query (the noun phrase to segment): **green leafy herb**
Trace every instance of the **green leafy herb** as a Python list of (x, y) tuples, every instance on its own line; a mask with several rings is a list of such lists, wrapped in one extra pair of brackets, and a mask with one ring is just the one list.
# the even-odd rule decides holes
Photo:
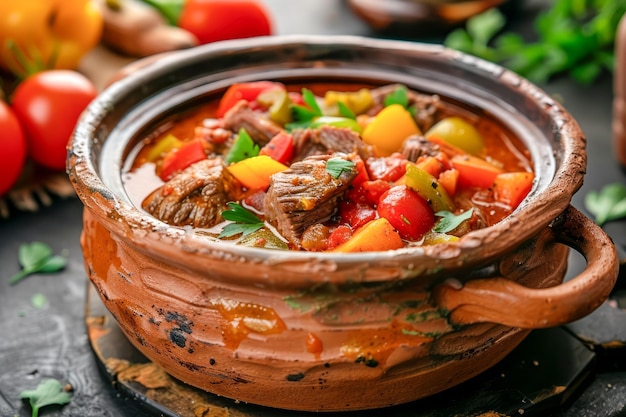
[(53, 255), (52, 249), (46, 244), (41, 242), (33, 242), (29, 244), (24, 244), (20, 246), (18, 254), (18, 259), (23, 269), (8, 280), (11, 285), (15, 284), (28, 275), (41, 272), (46, 273), (58, 272), (66, 266), (67, 261), (64, 257), (57, 255)]
[(185, 1), (183, 0), (141, 0), (145, 3), (150, 5), (159, 11), (162, 16), (166, 18), (169, 24), (173, 26), (177, 26), (184, 7)]
[(337, 103), (340, 115), (346, 118), (356, 120), (356, 116), (352, 110), (346, 105), (342, 102), (337, 102)]
[(448, 46), (503, 65), (536, 82), (547, 82), (552, 76), (566, 72), (581, 84), (591, 84), (601, 73), (603, 69), (614, 71), (614, 47), (617, 29), (621, 17), (626, 11), (626, 3), (622, 0), (555, 0), (550, 8), (537, 16), (534, 26), (537, 40), (533, 42), (526, 42), (519, 34), (508, 32), (500, 33), (506, 23), (506, 18), (498, 9), (494, 8), (468, 19), (465, 29), (461, 28), (450, 33), (443, 42)]
[(584, 203), (586, 208), (595, 218), (595, 222), (601, 226), (606, 222), (618, 219), (626, 216), (626, 185), (619, 183), (613, 183), (603, 187), (599, 192), (595, 191), (591, 191), (585, 196)]
[(409, 111), (413, 116), (418, 110), (413, 106), (409, 106), (408, 90), (406, 86), (401, 85), (392, 92), (385, 97), (384, 102), (385, 107), (395, 104), (400, 105)]
[(58, 380), (50, 379), (42, 382), (33, 390), (26, 390), (20, 393), (20, 398), (24, 399), (28, 398), (32, 411), (31, 417), (37, 417), (40, 409), (43, 407), (50, 405), (61, 405), (68, 404), (71, 399), (71, 394), (65, 390), (63, 385)]
[(307, 128), (317, 117), (321, 117), (323, 113), (317, 102), (316, 98), (313, 92), (303, 87), (302, 92), (302, 98), (306, 105), (307, 106), (299, 105), (292, 105), (291, 107), (295, 121), (286, 125), (285, 127), (288, 131), (299, 128)]
[(332, 177), (336, 179), (340, 177), (343, 172), (350, 172), (355, 167), (355, 163), (351, 161), (337, 158), (333, 158), (328, 160), (326, 164), (326, 170)]
[(226, 165), (233, 163), (258, 155), (260, 150), (259, 145), (255, 143), (245, 129), (241, 128), (238, 133), (238, 135), (233, 144), (225, 159)]
[(231, 237), (240, 234), (245, 236), (258, 230), (264, 226), (263, 221), (253, 213), (239, 204), (234, 202), (227, 203), (229, 208), (221, 213), (222, 217), (225, 219), (233, 222), (224, 227), (218, 237), (219, 238)]
[(442, 233), (446, 233), (451, 231), (455, 229), (464, 221), (470, 219), (473, 213), (473, 208), (458, 215), (453, 214), (452, 212), (446, 211), (439, 211), (435, 213), (435, 215), (441, 217), (433, 229), (436, 232)]

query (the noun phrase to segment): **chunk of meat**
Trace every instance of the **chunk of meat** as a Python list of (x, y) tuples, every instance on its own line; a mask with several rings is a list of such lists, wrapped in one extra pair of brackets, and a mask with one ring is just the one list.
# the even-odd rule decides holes
[(326, 155), (338, 152), (348, 154), (355, 153), (365, 160), (373, 154), (371, 146), (364, 143), (358, 134), (349, 128), (341, 128), (330, 126), (322, 126), (317, 129), (312, 129), (296, 130), (292, 132), (294, 140), (295, 153), (294, 160), (299, 161), (314, 155)]
[(227, 184), (229, 183), (222, 160), (218, 158), (199, 161), (193, 164), (151, 193), (142, 203), (143, 209), (159, 219), (169, 224), (180, 226), (189, 225), (195, 227), (210, 227), (222, 221), (221, 212), (225, 209), (228, 199)]
[[(417, 110), (414, 117), (417, 124), (421, 131), (425, 132), (437, 122), (441, 117), (440, 113), (444, 110), (444, 106), (439, 96), (435, 95), (422, 94), (412, 90), (407, 90), (408, 102), (408, 106), (414, 106)], [(379, 87), (371, 90), (372, 97), (375, 104), (370, 110), (368, 114), (375, 115), (383, 108), (385, 97), (396, 90), (401, 85), (397, 84), (392, 84)]]
[(279, 233), (289, 241), (294, 247), (301, 248), (302, 235), (307, 227), (316, 223), (322, 223), (330, 219), (337, 210), (337, 202), (357, 175), (356, 166), (342, 171), (338, 178), (334, 178), (326, 169), (327, 162), (331, 159), (351, 160), (349, 155), (341, 154), (312, 156), (295, 163), (288, 169), (272, 176), (271, 183), (264, 200), (266, 220), (275, 226)]
[(241, 100), (230, 109), (225, 115), (223, 119), (223, 126), (228, 129), (236, 133), (243, 127), (254, 142), (261, 146), (269, 142), (274, 136), (282, 131), (281, 127), (270, 120), (263, 113), (255, 111), (249, 107), (248, 102)]
[(431, 156), (436, 157), (441, 152), (439, 145), (429, 141), (421, 135), (410, 135), (403, 143), (402, 148), (400, 151), (404, 158), (412, 162), (416, 162), (421, 156)]

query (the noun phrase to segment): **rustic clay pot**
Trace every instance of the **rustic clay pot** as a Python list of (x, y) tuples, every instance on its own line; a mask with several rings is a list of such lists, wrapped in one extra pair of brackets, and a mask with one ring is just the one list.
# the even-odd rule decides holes
[[(617, 277), (618, 261), (614, 246), (601, 229), (569, 204), (582, 182), (586, 163), (585, 139), (577, 123), (558, 103), (527, 81), (498, 66), (438, 46), (348, 37), (274, 37), (218, 43), (180, 52), (155, 60), (111, 85), (88, 109), (76, 128), (68, 155), (69, 175), (85, 207), (82, 240), (87, 274), (127, 337), (144, 354), (178, 379), (210, 392), (241, 401), (295, 410), (350, 410), (382, 407), (423, 398), (466, 380), (497, 363), (525, 337), (529, 329), (561, 325), (590, 313), (606, 299)], [(235, 246), (204, 236), (193, 229), (167, 226), (132, 205), (122, 186), (121, 170), (131, 150), (144, 134), (180, 115), (181, 111), (222, 93), (232, 82), (273, 79), (291, 82), (335, 80), (379, 84), (398, 82), (420, 91), (440, 94), (444, 99), (501, 122), (524, 142), (531, 153), (537, 179), (528, 197), (514, 213), (496, 225), (468, 234), (456, 243), (384, 252), (353, 254), (291, 252)], [(589, 260), (585, 271), (563, 284), (569, 246), (578, 250)]]

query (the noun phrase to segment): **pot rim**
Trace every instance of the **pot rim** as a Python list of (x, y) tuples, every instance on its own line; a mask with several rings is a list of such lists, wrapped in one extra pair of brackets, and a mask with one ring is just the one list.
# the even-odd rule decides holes
[[(87, 209), (101, 218), (125, 219), (112, 227), (125, 234), (137, 245), (147, 247), (149, 242), (158, 251), (176, 243), (184, 252), (227, 259), (243, 258), (273, 265), (314, 263), (331, 265), (370, 264), (402, 265), (402, 276), (413, 276), (424, 272), (436, 273), (442, 269), (453, 269), (490, 262), (535, 235), (568, 207), (573, 195), (582, 185), (586, 164), (585, 137), (577, 122), (559, 103), (529, 81), (500, 66), (439, 45), (351, 36), (333, 36), (287, 35), (218, 42), (172, 53), (152, 62), (110, 85), (90, 104), (79, 120), (68, 146), (67, 170), (79, 197)], [(301, 51), (302, 59), (310, 59), (305, 52), (315, 48), (334, 51), (355, 50), (362, 54), (385, 51), (391, 57), (417, 56), (450, 66), (451, 70), (471, 75), (478, 82), (495, 83), (524, 100), (544, 117), (551, 132), (553, 159), (549, 161), (538, 161), (532, 158), (536, 173), (538, 164), (545, 162), (552, 178), (540, 177), (529, 195), (515, 211), (497, 224), (471, 232), (456, 242), (379, 252), (349, 253), (281, 251), (226, 245), (195, 233), (184, 227), (169, 226), (136, 207), (105, 184), (100, 175), (95, 153), (100, 150), (110, 132), (101, 123), (116, 110), (116, 105), (129, 96), (129, 92), (140, 93), (144, 84), (169, 72), (225, 54), (244, 56), (248, 52), (279, 48)], [(550, 159), (550, 155), (542, 154), (542, 158)], [(534, 145), (524, 142), (528, 148)], [(103, 204), (105, 200), (113, 205)]]

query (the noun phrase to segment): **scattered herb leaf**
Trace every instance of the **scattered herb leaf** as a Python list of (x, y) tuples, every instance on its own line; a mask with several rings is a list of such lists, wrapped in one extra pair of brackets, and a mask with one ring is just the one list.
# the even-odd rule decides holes
[(322, 111), (318, 104), (314, 93), (310, 90), (303, 88), (301, 94), (306, 106), (302, 105), (292, 105), (291, 107), (295, 122), (289, 123), (284, 127), (289, 131), (299, 128), (307, 128), (313, 122), (315, 118), (323, 116)]
[(32, 411), (31, 417), (37, 417), (40, 409), (43, 407), (50, 405), (64, 405), (69, 403), (71, 399), (71, 394), (65, 390), (63, 385), (58, 380), (50, 379), (42, 382), (33, 390), (25, 390), (20, 393), (20, 398), (24, 399), (28, 398)]
[(333, 158), (328, 160), (326, 164), (326, 170), (333, 178), (338, 179), (343, 172), (349, 172), (355, 167), (355, 163), (351, 161), (337, 158)]
[(47, 303), (47, 299), (45, 295), (41, 293), (35, 293), (31, 298), (31, 302), (32, 306), (38, 309), (42, 309)]
[(446, 233), (451, 231), (455, 229), (464, 221), (470, 219), (473, 213), (473, 208), (458, 215), (448, 211), (439, 211), (435, 213), (435, 215), (441, 217), (433, 229), (435, 232), (442, 233)]
[(384, 99), (384, 106), (386, 107), (394, 104), (398, 104), (406, 108), (408, 104), (408, 92), (405, 86), (401, 85), (393, 91), (387, 95)]
[(233, 222), (224, 227), (218, 236), (219, 238), (231, 237), (240, 234), (246, 236), (264, 227), (263, 221), (253, 213), (239, 204), (234, 202), (227, 203), (229, 208), (221, 213), (222, 217), (225, 219)]
[(260, 151), (259, 145), (255, 143), (245, 129), (241, 128), (238, 133), (238, 135), (234, 142), (225, 159), (225, 163), (228, 165), (258, 155)]
[(20, 246), (18, 254), (18, 259), (21, 266), (22, 270), (9, 278), (9, 284), (13, 285), (29, 275), (40, 272), (47, 273), (57, 272), (63, 269), (67, 265), (67, 261), (64, 257), (57, 255), (53, 255), (52, 249), (46, 244), (41, 242), (33, 242), (29, 244), (24, 244)]
[(619, 183), (613, 183), (603, 187), (600, 191), (591, 191), (585, 196), (584, 203), (586, 208), (594, 217), (597, 224), (601, 226), (606, 222), (618, 219), (626, 216), (626, 185)]
[(617, 29), (620, 19), (626, 12), (626, 3), (622, 0), (555, 0), (550, 8), (539, 13), (534, 23), (537, 40), (533, 42), (526, 42), (519, 34), (508, 32), (501, 32), (506, 23), (506, 18), (496, 7), (467, 20), (466, 27), (451, 32), (444, 41), (447, 46), (503, 65), (535, 82), (545, 82), (557, 74), (567, 73), (580, 84), (589, 85), (600, 75), (603, 69), (614, 72), (614, 47)]

